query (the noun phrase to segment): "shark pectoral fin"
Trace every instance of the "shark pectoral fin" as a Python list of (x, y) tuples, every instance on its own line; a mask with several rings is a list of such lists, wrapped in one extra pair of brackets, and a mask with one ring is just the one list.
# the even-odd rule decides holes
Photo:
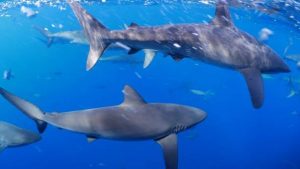
[(156, 140), (160, 145), (163, 151), (166, 168), (167, 169), (177, 169), (178, 167), (178, 151), (177, 140), (177, 136), (176, 134), (172, 134), (158, 140)]
[(134, 54), (140, 51), (140, 49), (135, 48), (131, 48), (128, 52), (129, 56), (130, 55)]
[(154, 50), (148, 49), (144, 49), (145, 54), (145, 58), (143, 66), (144, 69), (148, 67), (152, 62), (155, 56), (156, 52)]
[(253, 106), (256, 108), (260, 108), (262, 106), (264, 99), (264, 87), (262, 78), (261, 73), (258, 69), (254, 68), (246, 68), (239, 71), (243, 74), (243, 75), (246, 81), (251, 97)]
[(96, 140), (97, 140), (97, 138), (93, 136), (88, 136), (87, 134), (87, 139), (88, 143), (92, 143), (93, 142)]

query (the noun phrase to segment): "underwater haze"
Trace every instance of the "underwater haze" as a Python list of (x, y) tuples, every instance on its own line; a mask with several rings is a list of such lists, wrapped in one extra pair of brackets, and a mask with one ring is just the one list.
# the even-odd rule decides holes
[[(83, 30), (69, 5), (63, 1), (39, 0), (21, 1), (0, 1), (0, 59), (0, 86), (37, 105), (45, 112), (61, 112), (117, 105), (123, 101), (122, 89), (126, 84), (134, 87), (147, 102), (175, 103), (197, 107), (207, 112), (207, 119), (192, 128), (178, 134), (179, 169), (300, 169), (300, 60), (300, 56), (300, 3), (296, 1), (263, 0), (253, 1), (228, 1), (233, 22), (237, 28), (248, 33), (277, 52), (283, 61), (289, 65), (291, 73), (263, 75), (264, 80), (265, 98), (264, 105), (259, 109), (253, 108), (247, 86), (244, 79), (239, 72), (190, 59), (177, 60), (158, 52), (152, 62), (147, 68), (143, 68), (144, 51), (132, 55), (133, 60), (111, 59), (99, 61), (91, 71), (86, 71), (86, 60), (90, 48), (87, 44), (47, 39), (40, 30), (54, 33), (66, 31)], [(160, 146), (152, 140), (144, 141), (120, 141), (100, 139), (88, 144), (86, 136), (49, 126), (39, 142), (26, 146), (6, 149), (0, 153), (0, 169), (68, 169), (163, 169), (165, 166)], [(111, 30), (126, 29), (132, 22), (144, 26), (155, 26), (167, 24), (200, 23), (209, 23), (215, 15), (215, 2), (206, 0), (168, 0), (161, 1), (153, 0), (103, 0), (101, 1), (79, 1), (84, 8)], [(38, 133), (35, 123), (1, 97), (0, 102), (0, 120), (5, 121)], [(103, 58), (118, 58), (127, 57), (127, 51), (111, 49), (104, 52)], [(294, 56), (290, 60), (288, 56)]]

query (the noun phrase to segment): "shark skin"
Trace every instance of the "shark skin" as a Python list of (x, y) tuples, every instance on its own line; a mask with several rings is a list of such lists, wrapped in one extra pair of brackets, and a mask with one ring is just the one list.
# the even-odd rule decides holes
[(128, 141), (133, 140), (154, 140), (159, 143), (163, 151), (165, 161), (166, 169), (178, 169), (178, 157), (177, 134), (198, 124), (206, 118), (206, 113), (200, 109), (194, 107), (175, 104), (163, 103), (147, 103), (135, 90), (128, 86), (125, 86), (123, 91), (124, 95), (124, 101), (120, 105), (114, 106), (91, 109), (80, 110), (58, 113), (46, 113), (33, 104), (9, 92), (2, 88), (0, 90), (1, 95), (26, 115), (37, 123), (38, 130), (43, 133), (48, 123), (59, 128), (83, 134), (87, 136), (89, 142), (102, 138), (105, 139), (120, 140), (124, 140)]
[(90, 44), (90, 49), (87, 61), (87, 70), (90, 70), (97, 62), (107, 48), (112, 43), (119, 42), (131, 48), (130, 54), (143, 49), (150, 49), (155, 51), (159, 51), (171, 56), (175, 60), (180, 60), (184, 58), (189, 58), (222, 67), (238, 71), (243, 75), (247, 83), (251, 98), (253, 107), (259, 108), (263, 105), (264, 99), (264, 89), (263, 80), (261, 76), (262, 73), (269, 74), (285, 72), (290, 72), (289, 68), (275, 52), (269, 47), (263, 44), (250, 35), (241, 31), (233, 24), (226, 1), (220, 0), (216, 6), (215, 18), (208, 24), (172, 24), (152, 27), (140, 26), (134, 23), (125, 30), (110, 30), (98, 21), (84, 9), (75, 1), (69, 0), (68, 2), (77, 18), (82, 26)]
[(0, 152), (7, 148), (14, 147), (18, 147), (23, 146), (34, 143), (40, 140), (41, 138), (39, 135), (24, 129), (18, 127), (9, 123), (2, 121), (0, 121)]

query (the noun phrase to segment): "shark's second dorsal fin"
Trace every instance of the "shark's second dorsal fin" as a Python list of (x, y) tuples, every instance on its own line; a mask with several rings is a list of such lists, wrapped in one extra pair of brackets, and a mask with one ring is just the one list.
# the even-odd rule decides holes
[(215, 18), (212, 20), (211, 24), (212, 24), (220, 26), (233, 26), (233, 25), (228, 7), (226, 0), (219, 0), (216, 5)]
[(124, 100), (123, 104), (125, 105), (140, 104), (145, 104), (146, 102), (144, 100), (137, 91), (136, 91), (131, 87), (127, 85), (126, 85), (123, 90), (122, 93), (123, 91), (124, 96)]

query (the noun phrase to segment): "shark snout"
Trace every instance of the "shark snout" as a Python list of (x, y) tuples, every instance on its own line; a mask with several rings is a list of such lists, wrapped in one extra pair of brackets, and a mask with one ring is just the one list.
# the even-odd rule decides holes
[(201, 110), (199, 110), (197, 114), (198, 118), (199, 118), (199, 122), (200, 122), (206, 119), (207, 115), (207, 113)]
[(201, 122), (206, 119), (207, 115), (208, 114), (204, 111), (200, 109), (196, 108), (190, 108), (190, 110), (193, 114), (194, 115), (193, 120), (194, 122), (192, 123), (196, 124)]
[(268, 53), (267, 56), (269, 57), (267, 57), (269, 61), (266, 63), (269, 63), (262, 66), (263, 68), (261, 69), (262, 73), (286, 73), (290, 72), (290, 70), (289, 66), (285, 63), (281, 57), (271, 50), (269, 49), (267, 53)]
[(278, 57), (274, 63), (273, 62), (273, 67), (272, 72), (279, 73), (286, 73), (291, 72), (291, 71), (289, 67), (282, 59)]
[(25, 144), (29, 144), (40, 141), (42, 139), (40, 135), (39, 134), (31, 133), (28, 133), (24, 134), (24, 136)]

